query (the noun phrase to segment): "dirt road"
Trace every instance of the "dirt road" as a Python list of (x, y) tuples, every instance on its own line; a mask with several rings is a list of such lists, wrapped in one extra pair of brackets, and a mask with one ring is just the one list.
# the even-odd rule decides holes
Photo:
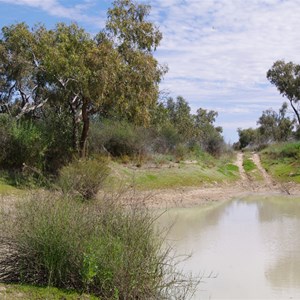
[(243, 166), (244, 154), (239, 151), (235, 164), (238, 165), (240, 178), (237, 182), (202, 186), (198, 188), (181, 188), (166, 190), (153, 191), (147, 202), (149, 206), (162, 208), (173, 207), (189, 207), (208, 204), (208, 203), (220, 201), (246, 196), (254, 193), (264, 195), (300, 195), (300, 189), (299, 185), (291, 183), (289, 184), (281, 184), (272, 179), (271, 177), (262, 166), (259, 155), (256, 153), (251, 153), (250, 159), (254, 162), (257, 171), (262, 179), (263, 180), (258, 180), (254, 179), (246, 173)]

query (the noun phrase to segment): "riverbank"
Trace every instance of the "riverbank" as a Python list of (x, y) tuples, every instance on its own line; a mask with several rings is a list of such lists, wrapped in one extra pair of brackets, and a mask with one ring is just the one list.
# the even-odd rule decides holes
[[(209, 206), (213, 204), (221, 203), (231, 199), (244, 198), (251, 195), (264, 196), (277, 196), (300, 197), (300, 185), (294, 182), (286, 182), (282, 183), (274, 179), (266, 172), (261, 163), (258, 153), (238, 153), (235, 161), (227, 162), (227, 168), (222, 169), (218, 166), (215, 166), (214, 172), (222, 173), (216, 169), (231, 171), (230, 176), (230, 180), (211, 181), (202, 182), (197, 186), (178, 186), (180, 179), (179, 175), (186, 174), (186, 171), (197, 167), (192, 163), (188, 166), (183, 166), (185, 173), (180, 173), (181, 169), (175, 166), (172, 168), (165, 169), (165, 175), (176, 169), (178, 172), (176, 177), (178, 180), (175, 187), (166, 189), (138, 189), (131, 187), (127, 187), (126, 192), (120, 193), (125, 205), (142, 201), (145, 206), (151, 209), (186, 208), (190, 208), (202, 206)], [(28, 290), (20, 291), (18, 286), (4, 285), (0, 285), (0, 298), (4, 295), (5, 299), (16, 299), (20, 294), (22, 299), (38, 299), (29, 286)], [(2, 208), (9, 210), (14, 201), (24, 197), (30, 192), (25, 190), (11, 189), (6, 185), (2, 190), (2, 196), (0, 197), (2, 204)], [(246, 170), (245, 161), (250, 159), (255, 166), (250, 170)], [(91, 299), (88, 295), (79, 299)], [(73, 299), (72, 296), (67, 295), (65, 299)], [(44, 290), (39, 290), (38, 293), (44, 293)], [(120, 200), (117, 196), (116, 201)], [(54, 295), (58, 292), (53, 291)], [(49, 192), (45, 191), (46, 195)]]
[(142, 199), (146, 206), (152, 208), (169, 208), (178, 207), (185, 208), (208, 205), (217, 202), (224, 201), (236, 198), (240, 198), (255, 194), (260, 195), (281, 195), (294, 197), (295, 196), (300, 196), (300, 186), (294, 183), (286, 183), (285, 185), (277, 186), (271, 189), (269, 187), (256, 185), (254, 188), (252, 183), (249, 187), (249, 189), (242, 185), (240, 181), (234, 184), (230, 184), (226, 185), (222, 184), (218, 184), (214, 186), (206, 186), (199, 188), (193, 188), (189, 187), (173, 189), (161, 190), (153, 192), (144, 192)]
[[(246, 159), (251, 159), (256, 167), (250, 172), (245, 171), (244, 164), (246, 154), (238, 153), (234, 165), (238, 166), (239, 179), (233, 182), (233, 181), (209, 183), (204, 184), (199, 187), (179, 187), (171, 189), (165, 189), (155, 190), (150, 192), (139, 192), (137, 198), (144, 202), (147, 207), (154, 208), (166, 208), (179, 207), (186, 208), (190, 207), (208, 205), (214, 202), (223, 201), (235, 198), (239, 198), (254, 194), (261, 195), (269, 195), (300, 196), (300, 184), (290, 181), (280, 182), (272, 178), (264, 169), (260, 160), (260, 156), (256, 153), (250, 153), (250, 155), (246, 155)], [(133, 198), (132, 193), (129, 193), (130, 197), (126, 196), (125, 199)], [(257, 173), (259, 176), (260, 180), (257, 180)], [(253, 172), (256, 176), (252, 176)], [(140, 193), (144, 196), (141, 197)]]

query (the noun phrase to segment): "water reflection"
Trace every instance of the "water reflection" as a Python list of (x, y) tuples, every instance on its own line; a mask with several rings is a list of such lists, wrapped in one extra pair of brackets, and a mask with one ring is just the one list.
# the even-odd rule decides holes
[(300, 225), (300, 199), (264, 198), (256, 199), (234, 200), (211, 208), (181, 209), (172, 210), (165, 214), (161, 221), (161, 225), (166, 225), (176, 220), (168, 236), (174, 243), (178, 253), (193, 253), (193, 257), (182, 266), (186, 270), (198, 274), (218, 274), (217, 278), (204, 280), (195, 299), (300, 299), (300, 237), (299, 233)]

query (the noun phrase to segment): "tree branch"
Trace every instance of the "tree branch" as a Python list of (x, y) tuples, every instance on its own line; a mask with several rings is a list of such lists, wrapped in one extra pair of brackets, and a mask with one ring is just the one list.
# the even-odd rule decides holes
[(34, 104), (26, 103), (19, 114), (16, 117), (17, 120), (21, 118), (23, 115), (35, 110), (42, 107), (48, 100), (48, 98), (38, 104)]

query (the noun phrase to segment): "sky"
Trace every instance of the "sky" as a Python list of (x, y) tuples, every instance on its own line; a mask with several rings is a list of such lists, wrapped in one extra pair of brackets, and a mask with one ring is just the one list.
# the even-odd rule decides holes
[[(223, 127), (223, 133), (226, 141), (233, 143), (238, 139), (237, 128), (256, 127), (256, 122), (263, 110), (271, 108), (277, 111), (285, 99), (281, 97), (275, 86), (271, 85), (266, 78), (266, 73), (272, 66), (275, 61), (280, 59), (300, 63), (300, 0), (141, 0), (140, 2), (150, 4), (152, 8), (150, 18), (159, 28), (163, 35), (163, 39), (155, 55), (160, 63), (168, 65), (169, 70), (160, 86), (163, 93), (173, 97), (181, 95), (189, 102), (194, 114), (199, 107), (218, 111), (217, 125)], [(0, 27), (24, 21), (31, 26), (40, 22), (50, 28), (58, 22), (76, 22), (92, 34), (99, 32), (104, 26), (106, 19), (106, 11), (112, 4), (111, 0), (0, 0)]]

